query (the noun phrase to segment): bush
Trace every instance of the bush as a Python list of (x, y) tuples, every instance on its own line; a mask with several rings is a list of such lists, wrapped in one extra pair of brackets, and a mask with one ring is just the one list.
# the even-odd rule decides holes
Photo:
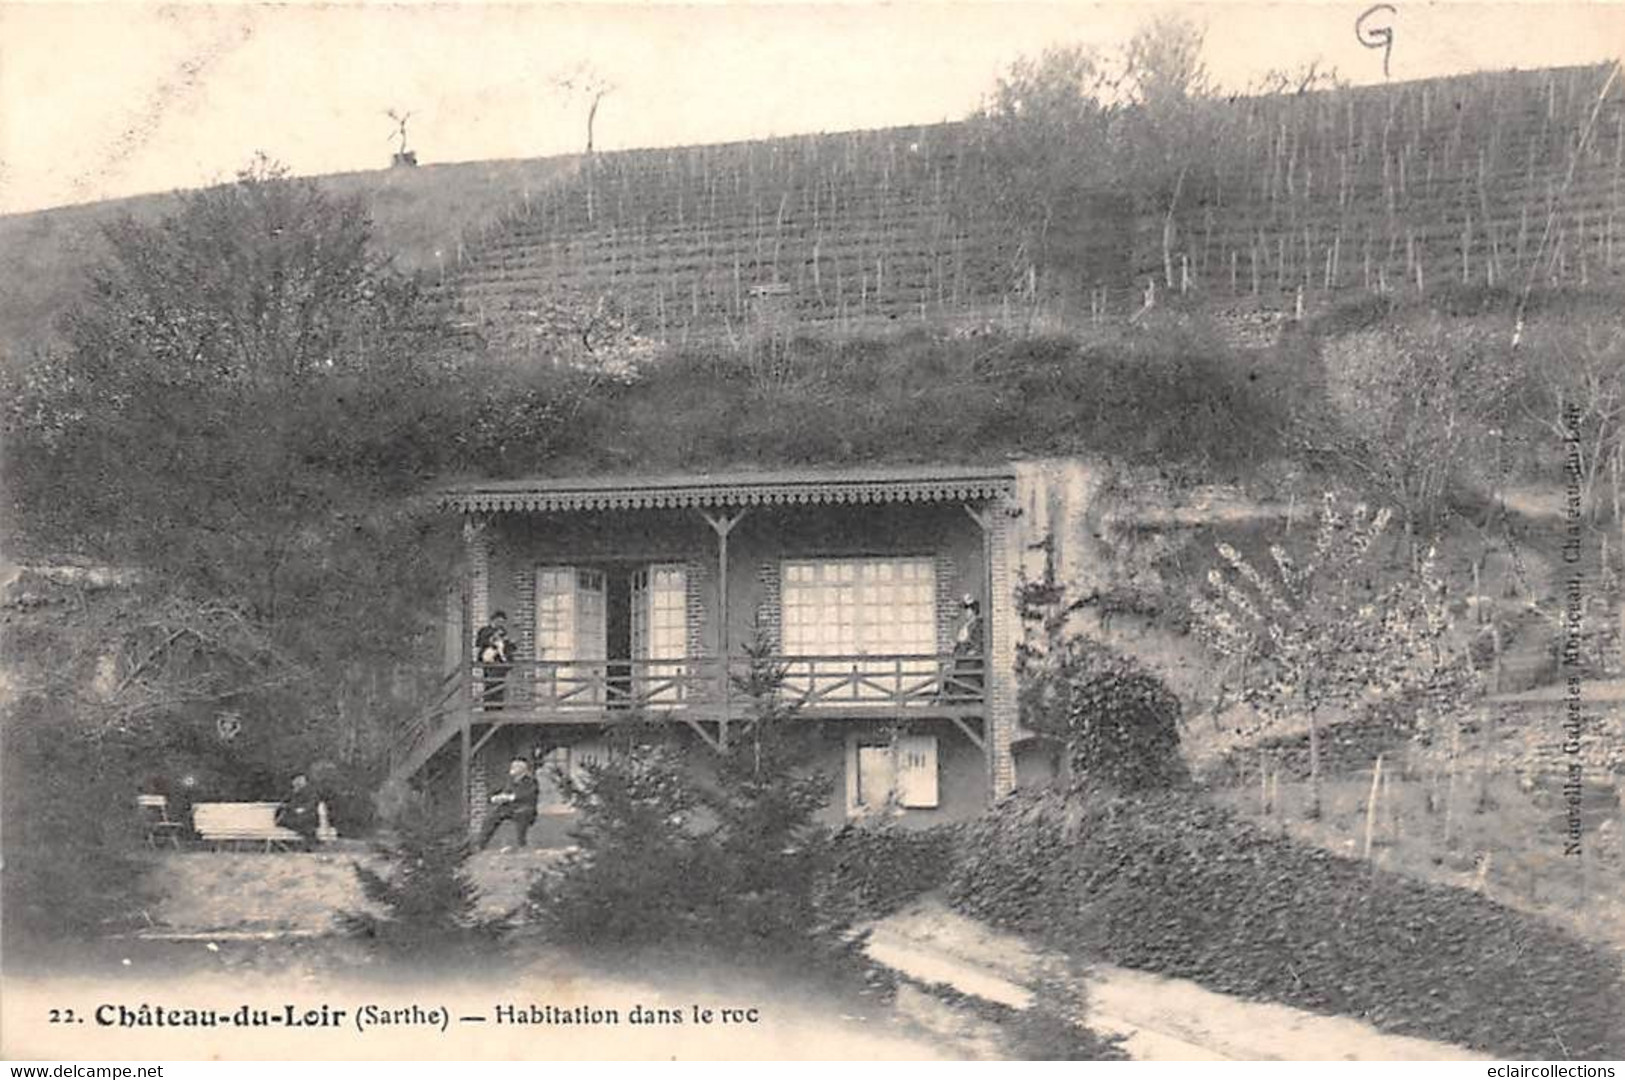
[(433, 959), (450, 952), (479, 950), (494, 943), (504, 928), (504, 920), (480, 916), (478, 909), (479, 893), (464, 867), (471, 850), (460, 822), (436, 813), (421, 799), (407, 802), (394, 821), (391, 836), (378, 842), (375, 849), (389, 866), (384, 874), (359, 863), (353, 865), (364, 895), (381, 913), (366, 910), (341, 912), (340, 922), (351, 934), (383, 948)]
[(1394, 1033), (1446, 1040), (1489, 1053), (1512, 1057), (1618, 1058), (1625, 1050), (1625, 980), (1615, 959), (1541, 920), (1507, 909), (1475, 893), (1410, 880), (1280, 838), (1176, 792), (1126, 798), (1100, 794), (1084, 799), (1044, 795), (1020, 795), (965, 830), (964, 853), (948, 885), (950, 901), (961, 909), (1080, 955), (1196, 981), (1217, 991), (1363, 1019)]
[(1185, 783), (1190, 775), (1180, 752), (1181, 702), (1163, 680), (1134, 659), (1093, 638), (1068, 632), (1069, 616), (1089, 601), (1069, 601), (1064, 588), (1055, 581), (1053, 560), (1048, 560), (1041, 579), (1022, 582), (1018, 598), (1023, 619), (1037, 632), (1018, 648), (1018, 701), (1023, 725), (1066, 746), (1065, 764), (1073, 787), (1104, 785), (1122, 791), (1163, 788)]
[(39, 697), (26, 697), (14, 703), (0, 729), (0, 848), (5, 854), (0, 896), (5, 948), (22, 952), (69, 940), (79, 941), (146, 923), (141, 912), (153, 901), (144, 875), (149, 863), (140, 856), (144, 829), (133, 802), (139, 788), (129, 749), (114, 735), (99, 737), (73, 729), (71, 708)]
[(946, 879), (954, 857), (957, 834), (954, 825), (912, 831), (888, 823), (862, 827), (849, 826), (839, 830), (831, 840), (827, 872), (819, 886), (819, 907), (826, 921), (842, 924), (884, 917), (900, 909), (918, 897), (940, 887)]
[(585, 787), (565, 786), (580, 814), (571, 836), (576, 846), (552, 873), (538, 879), (529, 895), (546, 933), (558, 940), (590, 946), (602, 943), (636, 946), (706, 937), (719, 898), (716, 878), (705, 865), (711, 861), (691, 823), (698, 797), (680, 750), (667, 742), (638, 744), (630, 739), (618, 741), (617, 752), (606, 765), (594, 768)]
[(820, 918), (815, 905), (816, 888), (826, 865), (829, 832), (815, 818), (829, 800), (830, 778), (808, 768), (816, 749), (816, 731), (778, 698), (781, 676), (762, 649), (740, 689), (752, 702), (749, 721), (734, 727), (728, 747), (716, 755), (716, 782), (700, 783), (668, 725), (628, 723), (611, 732), (610, 761), (590, 768), (584, 784), (565, 783), (567, 795), (580, 814), (572, 836), (577, 846), (552, 878), (541, 879), (531, 892), (532, 903), (549, 932), (564, 942), (687, 943), (719, 955), (744, 957), (831, 956), (844, 951), (833, 926)]

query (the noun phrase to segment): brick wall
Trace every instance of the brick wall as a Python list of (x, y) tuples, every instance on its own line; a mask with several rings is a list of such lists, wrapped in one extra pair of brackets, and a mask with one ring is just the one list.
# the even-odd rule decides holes
[(686, 624), (686, 647), (688, 655), (697, 657), (709, 655), (711, 651), (706, 642), (706, 628), (707, 612), (704, 599), (714, 582), (716, 574), (712, 565), (700, 559), (692, 558), (683, 562), (686, 584), (685, 616)]
[(767, 640), (775, 653), (782, 649), (782, 592), (779, 562), (769, 560), (760, 564), (757, 575), (760, 588), (760, 598), (755, 616), (756, 628)]
[(490, 548), (489, 531), (486, 522), (474, 516), (465, 517), (463, 534), (467, 556), (468, 568), (470, 615), (474, 627), (487, 625), (490, 607), (490, 587), (489, 576)]
[(1018, 718), (1017, 691), (1015, 671), (1016, 651), (1021, 628), (1014, 600), (1017, 533), (1011, 523), (1011, 509), (1003, 499), (988, 506), (991, 530), (988, 540), (991, 548), (989, 594), (987, 611), (989, 651), (987, 741), (993, 798), (1000, 798), (1014, 790), (1015, 776), (1012, 742)]
[(938, 650), (944, 652), (952, 650), (961, 613), (960, 602), (963, 594), (957, 589), (955, 562), (950, 555), (939, 554), (934, 557), (933, 566), (935, 580), (936, 630)]

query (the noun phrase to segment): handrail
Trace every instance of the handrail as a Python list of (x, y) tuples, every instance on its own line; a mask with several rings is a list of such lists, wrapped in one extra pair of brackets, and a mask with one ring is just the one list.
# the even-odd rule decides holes
[(563, 721), (593, 720), (595, 714), (618, 714), (634, 710), (679, 715), (686, 709), (742, 711), (747, 703), (736, 694), (730, 704), (723, 692), (725, 679), (736, 680), (760, 663), (780, 672), (779, 697), (814, 711), (824, 707), (845, 712), (876, 708), (918, 709), (928, 707), (977, 705), (986, 699), (986, 656), (945, 653), (889, 653), (885, 654), (796, 654), (709, 656), (651, 659), (515, 659), (502, 666), (470, 661), (442, 677), (436, 700), (403, 724), (391, 752), (391, 769), (419, 766), (425, 741), (433, 737), (442, 745), (451, 730), (446, 719), (469, 709), (468, 718), (482, 723), (555, 717)]

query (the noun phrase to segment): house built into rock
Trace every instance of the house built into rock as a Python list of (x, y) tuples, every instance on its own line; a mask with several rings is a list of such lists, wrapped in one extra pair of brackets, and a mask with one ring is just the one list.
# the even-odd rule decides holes
[[(460, 587), (448, 603), (445, 677), (438, 703), (404, 728), (392, 759), (392, 776), (464, 803), (476, 828), (512, 757), (541, 764), (543, 842), (561, 842), (570, 812), (553, 779), (605, 754), (607, 730), (634, 718), (669, 723), (694, 744), (720, 750), (747, 719), (752, 705), (737, 682), (763, 648), (783, 675), (780, 695), (823, 735), (820, 769), (840, 779), (827, 814), (832, 820), (895, 812), (909, 825), (972, 817), (1017, 785), (1018, 766), (1044, 769), (1044, 749), (1018, 723), (1014, 660), (1022, 631), (1015, 592), (1025, 562), (1044, 557), (1034, 532), (1073, 518), (1082, 487), (1078, 463), (1006, 463), (505, 481), (470, 485), (446, 493), (445, 508), (461, 516), (464, 542)], [(475, 633), (499, 610), (507, 615), (517, 652), (495, 675), (474, 653)], [(974, 635), (959, 631), (979, 614)]]

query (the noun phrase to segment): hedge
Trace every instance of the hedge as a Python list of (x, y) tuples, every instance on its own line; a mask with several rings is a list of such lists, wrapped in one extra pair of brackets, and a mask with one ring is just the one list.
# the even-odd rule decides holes
[(1181, 793), (1076, 798), (1043, 793), (1018, 795), (962, 831), (962, 853), (946, 886), (950, 902), (963, 911), (1077, 955), (1193, 980), (1213, 990), (1366, 1020), (1384, 1031), (1446, 1041), (1507, 1058), (1625, 1058), (1625, 978), (1616, 959), (1543, 920), (1509, 909), (1472, 892), (1411, 880), (1274, 835)]
[(958, 827), (945, 825), (924, 829), (905, 829), (892, 824), (866, 827), (848, 826), (831, 836), (827, 871), (820, 885), (819, 906), (829, 920), (840, 923), (882, 918), (906, 906), (920, 895), (942, 886), (953, 864)]

